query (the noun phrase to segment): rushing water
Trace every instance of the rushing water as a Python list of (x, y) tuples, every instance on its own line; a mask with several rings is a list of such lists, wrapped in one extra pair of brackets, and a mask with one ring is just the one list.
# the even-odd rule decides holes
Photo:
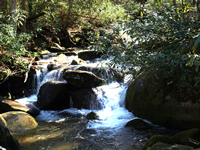
[[(73, 149), (80, 150), (113, 150), (117, 149), (126, 150), (141, 150), (145, 142), (148, 138), (154, 134), (169, 134), (171, 133), (162, 127), (154, 126), (150, 129), (142, 130), (131, 128), (126, 128), (124, 127), (127, 122), (138, 117), (136, 117), (125, 109), (124, 103), (127, 87), (126, 85), (122, 85), (116, 82), (112, 82), (112, 83), (94, 88), (93, 87), (93, 91), (98, 95), (97, 99), (101, 102), (102, 108), (101, 110), (92, 110), (71, 108), (60, 111), (46, 111), (42, 110), (39, 116), (35, 117), (38, 123), (38, 127), (33, 131), (27, 133), (17, 134), (15, 135), (21, 145), (20, 150), (69, 150)], [(52, 81), (64, 81), (62, 78), (62, 69), (55, 70), (48, 72), (47, 69), (40, 69), (37, 71), (37, 75), (33, 83), (33, 88), (34, 94), (31, 96), (16, 100), (24, 105), (28, 105), (32, 104), (37, 100), (37, 96), (39, 89), (45, 82)], [(87, 120), (85, 117), (87, 113), (92, 111), (96, 112), (99, 116), (99, 119), (95, 120)], [(40, 68), (47, 68), (44, 66)], [(71, 105), (73, 107), (73, 101)]]

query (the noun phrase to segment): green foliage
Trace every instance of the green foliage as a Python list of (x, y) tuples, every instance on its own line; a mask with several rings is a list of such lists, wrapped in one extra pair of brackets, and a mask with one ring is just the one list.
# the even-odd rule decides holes
[[(23, 18), (24, 18), (24, 14), (16, 13), (15, 15), (6, 19), (1, 16), (2, 17), (0, 21), (0, 59), (3, 63), (8, 65), (9, 66), (11, 70), (27, 71), (28, 67), (28, 61), (24, 59), (23, 59), (22, 55), (25, 55), (26, 50), (25, 47), (27, 43), (31, 38), (32, 36), (29, 34), (24, 33), (18, 34), (16, 32), (14, 28), (15, 24), (13, 24), (13, 20), (18, 24), (22, 24)], [(3, 19), (4, 21), (4, 22), (2, 21)]]
[(121, 24), (115, 25), (112, 29), (101, 31), (100, 35), (90, 39), (97, 42), (98, 46), (94, 48), (98, 51), (102, 51), (103, 50), (107, 57), (112, 60), (107, 64), (113, 68), (117, 68), (125, 74), (133, 73), (137, 77), (138, 69), (139, 67), (141, 71), (145, 70), (157, 74), (161, 75), (168, 78), (172, 77), (174, 78), (182, 78), (182, 83), (179, 83), (179, 87), (187, 89), (189, 91), (194, 93), (194, 95), (198, 95), (198, 90), (200, 86), (200, 73), (199, 69), (200, 63), (200, 53), (199, 49), (195, 49), (192, 47), (199, 47), (199, 36), (197, 36), (200, 32), (199, 25), (200, 21), (194, 20), (195, 17), (191, 16), (187, 17), (184, 12), (177, 12), (175, 7), (172, 7), (168, 5), (163, 5), (162, 7), (153, 12), (150, 11), (143, 16), (139, 15), (137, 20), (133, 21), (125, 22)]

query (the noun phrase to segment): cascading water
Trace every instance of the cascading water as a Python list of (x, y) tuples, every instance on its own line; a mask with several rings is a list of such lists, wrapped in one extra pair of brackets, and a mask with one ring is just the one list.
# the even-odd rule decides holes
[[(33, 149), (42, 150), (66, 150), (77, 149), (75, 150), (84, 149), (99, 150), (106, 149), (113, 150), (117, 149), (136, 150), (141, 150), (142, 146), (147, 138), (148, 137), (156, 132), (163, 132), (162, 128), (150, 129), (147, 131), (134, 130), (133, 128), (126, 128), (124, 127), (127, 122), (135, 118), (133, 114), (129, 112), (125, 109), (124, 102), (127, 88), (127, 84), (122, 85), (117, 82), (112, 82), (112, 83), (94, 88), (93, 87), (93, 91), (97, 94), (97, 100), (100, 102), (102, 109), (100, 110), (79, 109), (73, 108), (73, 100), (70, 101), (70, 106), (71, 108), (59, 111), (47, 111), (42, 110), (39, 116), (35, 117), (39, 125), (36, 131), (27, 135), (18, 135), (19, 142), (21, 143), (21, 150)], [(47, 65), (46, 65), (37, 70), (37, 75), (33, 84), (33, 88), (35, 93), (32, 96), (23, 98), (16, 100), (24, 105), (28, 105), (32, 104), (37, 101), (37, 95), (41, 86), (45, 83), (49, 81), (64, 81), (62, 77), (63, 69), (59, 69), (50, 71), (47, 70)], [(97, 113), (100, 119), (92, 120), (87, 120), (85, 117), (87, 113), (93, 111)], [(93, 102), (90, 108), (95, 108)], [(96, 65), (93, 62), (92, 66)]]

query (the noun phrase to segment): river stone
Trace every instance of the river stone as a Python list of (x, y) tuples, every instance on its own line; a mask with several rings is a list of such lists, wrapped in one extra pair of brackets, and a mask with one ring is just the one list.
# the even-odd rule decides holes
[(94, 87), (102, 85), (104, 82), (104, 80), (98, 77), (92, 73), (90, 72), (85, 71), (73, 70), (72, 71), (68, 70), (63, 73), (63, 78), (70, 84), (76, 87)]
[(152, 126), (148, 123), (144, 121), (141, 119), (135, 119), (130, 121), (124, 126), (127, 127), (133, 127), (137, 129), (142, 129), (151, 128)]
[(146, 73), (141, 73), (129, 86), (126, 95), (126, 101), (125, 99), (126, 108), (130, 111), (136, 116), (146, 119), (150, 121), (154, 124), (157, 124), (162, 126), (180, 128), (184, 129), (193, 128), (200, 128), (200, 102), (193, 103), (190, 101), (181, 102), (180, 100), (183, 99), (177, 93), (175, 89), (177, 84), (170, 84), (168, 79), (160, 76), (155, 76), (154, 74)]
[(97, 95), (96, 94), (92, 89), (93, 88), (79, 88), (81, 89), (72, 90), (71, 93), (71, 98), (73, 105), (74, 108), (80, 109), (84, 108), (82, 109), (94, 109), (96, 110), (101, 108), (101, 104), (100, 103), (97, 99)]
[(172, 139), (171, 137), (173, 143), (175, 143), (185, 145), (191, 146), (195, 148), (200, 148), (200, 129), (196, 128), (192, 129), (191, 129), (183, 131), (173, 136), (172, 135)]
[(155, 144), (151, 147), (146, 149), (147, 150), (196, 150), (192, 147), (183, 145), (177, 145), (179, 144), (172, 145), (160, 142)]
[(28, 130), (34, 129), (36, 128), (38, 124), (34, 118), (32, 116), (25, 112), (19, 111), (9, 111), (11, 112), (7, 112), (0, 115), (6, 120), (7, 124), (7, 126), (12, 133), (23, 132), (30, 131)]
[(93, 112), (89, 112), (86, 116), (87, 119), (98, 119), (99, 116), (94, 112), (92, 111)]
[(0, 114), (0, 145), (4, 147), (5, 149), (10, 150), (18, 150), (20, 145), (19, 144), (17, 140), (15, 139), (14, 138), (11, 134), (8, 128), (7, 127), (6, 122), (2, 116)]
[(70, 100), (69, 91), (70, 87), (69, 86), (66, 82), (58, 81), (50, 81), (45, 83), (41, 86), (41, 87), (39, 91), (38, 98), (38, 102), (37, 100), (36, 105), (39, 109), (44, 110), (62, 110), (68, 108), (69, 108)]
[(26, 112), (33, 116), (39, 115), (40, 111), (39, 109), (33, 107), (29, 108), (15, 101), (11, 100), (3, 100), (1, 101), (0, 102), (0, 113), (4, 113), (10, 111), (21, 111)]
[(71, 64), (72, 65), (83, 65), (87, 64), (85, 61), (79, 58), (75, 58), (75, 60), (74, 58)]
[(123, 75), (121, 75), (114, 70), (110, 68), (102, 68), (90, 66), (81, 66), (79, 67), (75, 70), (89, 71), (91, 72), (97, 76), (103, 79), (107, 79), (113, 77), (117, 80), (115, 81), (121, 82), (123, 79)]
[(155, 135), (153, 136), (149, 139), (148, 139), (142, 149), (143, 150), (147, 150), (148, 148), (149, 147), (150, 147), (157, 143), (161, 142), (167, 144), (167, 145), (172, 143), (170, 137), (169, 137), (165, 135)]
[(102, 53), (98, 53), (94, 51), (90, 50), (85, 50), (78, 53), (78, 58), (80, 58), (84, 60), (92, 60), (98, 58), (100, 58), (103, 54)]
[(71, 60), (67, 58), (69, 57), (65, 56), (67, 55), (62, 54), (58, 55), (54, 61), (57, 63), (61, 64), (65, 64), (71, 62)]
[(65, 54), (67, 56), (76, 56), (78, 54), (74, 51), (68, 51), (70, 52), (66, 52), (62, 53)]

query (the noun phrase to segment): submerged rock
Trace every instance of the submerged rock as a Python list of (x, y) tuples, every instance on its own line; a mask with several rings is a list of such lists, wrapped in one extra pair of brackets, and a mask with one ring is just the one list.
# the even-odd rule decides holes
[(74, 70), (70, 71), (68, 70), (63, 73), (63, 78), (70, 84), (76, 87), (94, 87), (102, 85), (104, 82), (104, 80), (98, 77), (92, 73), (91, 72), (83, 71)]
[(7, 112), (0, 115), (1, 116), (6, 120), (7, 124), (7, 126), (12, 133), (23, 132), (25, 132), (36, 128), (38, 124), (34, 118), (32, 116), (25, 112), (19, 111), (9, 111), (11, 112)]
[(38, 102), (37, 100), (36, 105), (39, 109), (44, 110), (62, 110), (68, 108), (69, 108), (70, 104), (70, 100), (69, 91), (70, 87), (69, 86), (66, 82), (56, 81), (49, 81), (42, 85), (39, 91), (38, 98)]
[(191, 129), (184, 131), (183, 131), (171, 137), (171, 138), (167, 136), (163, 135), (155, 135), (148, 139), (142, 149), (143, 150), (158, 150), (163, 149), (170, 150), (174, 148), (175, 148), (178, 150), (193, 150), (196, 148), (200, 148), (200, 129), (194, 128), (195, 129)]
[(172, 145), (160, 142), (155, 144), (152, 146), (153, 147), (146, 149), (149, 150), (196, 150), (194, 148), (189, 146), (183, 145), (177, 145), (179, 144)]
[(7, 127), (6, 122), (0, 114), (0, 146), (1, 144), (0, 148), (0, 150), (2, 145), (5, 149), (10, 150), (18, 150), (20, 145), (19, 144), (17, 140), (12, 136), (8, 128)]
[(153, 136), (149, 139), (148, 139), (142, 149), (143, 150), (147, 150), (148, 148), (149, 147), (150, 147), (157, 143), (161, 142), (167, 144), (168, 147), (170, 143), (171, 144), (172, 143), (170, 137), (169, 137), (165, 135), (155, 135)]
[(130, 121), (124, 126), (127, 127), (133, 127), (137, 129), (142, 129), (151, 128), (152, 126), (148, 123), (144, 121), (141, 119), (135, 119)]

